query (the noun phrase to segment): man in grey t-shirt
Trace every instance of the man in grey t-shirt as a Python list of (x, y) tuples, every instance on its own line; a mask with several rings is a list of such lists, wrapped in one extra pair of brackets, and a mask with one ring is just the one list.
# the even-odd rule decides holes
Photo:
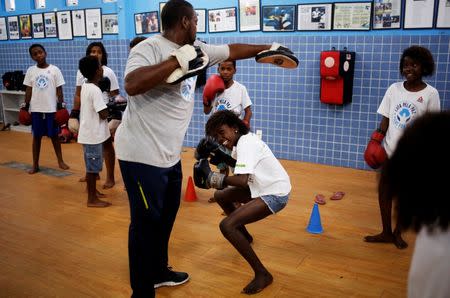
[[(168, 242), (180, 203), (182, 176), (180, 158), (184, 136), (187, 130), (193, 111), (196, 74), (191, 72), (191, 65), (205, 63), (210, 66), (225, 60), (235, 60), (255, 57), (258, 53), (271, 49), (271, 45), (258, 45), (236, 44), (215, 46), (196, 41), (197, 17), (191, 4), (183, 0), (171, 0), (166, 3), (161, 14), (163, 33), (146, 39), (132, 49), (127, 62), (125, 73), (125, 88), (129, 96), (128, 105), (115, 137), (116, 152), (130, 203), (131, 221), (129, 229), (129, 254), (130, 280), (134, 297), (154, 295), (154, 287), (179, 285), (189, 280), (188, 273), (172, 271), (168, 265)], [(197, 50), (199, 63), (190, 63), (188, 71), (183, 60), (184, 55), (191, 62), (190, 54), (196, 45), (202, 50)], [(174, 74), (180, 74), (183, 76), (168, 84)], [(209, 56), (209, 63), (204, 58)]]

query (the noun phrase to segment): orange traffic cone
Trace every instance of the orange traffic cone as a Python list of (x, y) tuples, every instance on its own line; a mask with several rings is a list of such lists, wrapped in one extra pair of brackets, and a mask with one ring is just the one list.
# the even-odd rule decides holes
[(189, 175), (188, 182), (184, 198), (185, 201), (192, 202), (197, 200), (197, 196), (196, 195), (194, 186), (192, 177), (190, 176)]

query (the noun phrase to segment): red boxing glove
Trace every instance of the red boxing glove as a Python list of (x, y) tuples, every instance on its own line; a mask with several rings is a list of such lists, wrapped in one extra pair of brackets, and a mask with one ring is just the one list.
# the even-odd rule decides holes
[(58, 126), (62, 126), (63, 124), (67, 124), (67, 123), (69, 119), (69, 113), (65, 107), (65, 104), (63, 103), (58, 103), (57, 110), (55, 114), (55, 122), (56, 122)]
[(221, 93), (225, 90), (225, 86), (224, 82), (220, 76), (215, 74), (210, 76), (206, 82), (203, 92), (203, 104), (206, 106), (210, 106), (212, 101), (214, 101), (216, 94)]
[(18, 119), (20, 124), (28, 126), (32, 124), (32, 120), (31, 115), (25, 108), (21, 108), (19, 112), (19, 119)]
[(374, 169), (378, 169), (385, 161), (387, 159), (387, 155), (385, 150), (382, 145), (382, 141), (385, 136), (380, 130), (377, 130), (372, 133), (371, 138), (367, 146), (364, 154), (364, 158), (366, 162), (370, 167)]

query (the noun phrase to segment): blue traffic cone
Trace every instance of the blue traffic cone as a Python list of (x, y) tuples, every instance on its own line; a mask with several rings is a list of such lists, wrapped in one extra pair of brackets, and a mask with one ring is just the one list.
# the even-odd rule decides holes
[(310, 218), (309, 223), (307, 227), (307, 231), (310, 233), (317, 234), (319, 234), (323, 232), (323, 227), (322, 229), (321, 221), (318, 204), (316, 203), (315, 202)]

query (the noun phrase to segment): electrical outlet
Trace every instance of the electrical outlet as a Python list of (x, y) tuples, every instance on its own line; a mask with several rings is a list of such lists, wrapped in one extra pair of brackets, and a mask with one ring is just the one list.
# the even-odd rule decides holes
[(260, 138), (258, 139), (262, 139), (262, 130), (256, 130), (256, 135)]

